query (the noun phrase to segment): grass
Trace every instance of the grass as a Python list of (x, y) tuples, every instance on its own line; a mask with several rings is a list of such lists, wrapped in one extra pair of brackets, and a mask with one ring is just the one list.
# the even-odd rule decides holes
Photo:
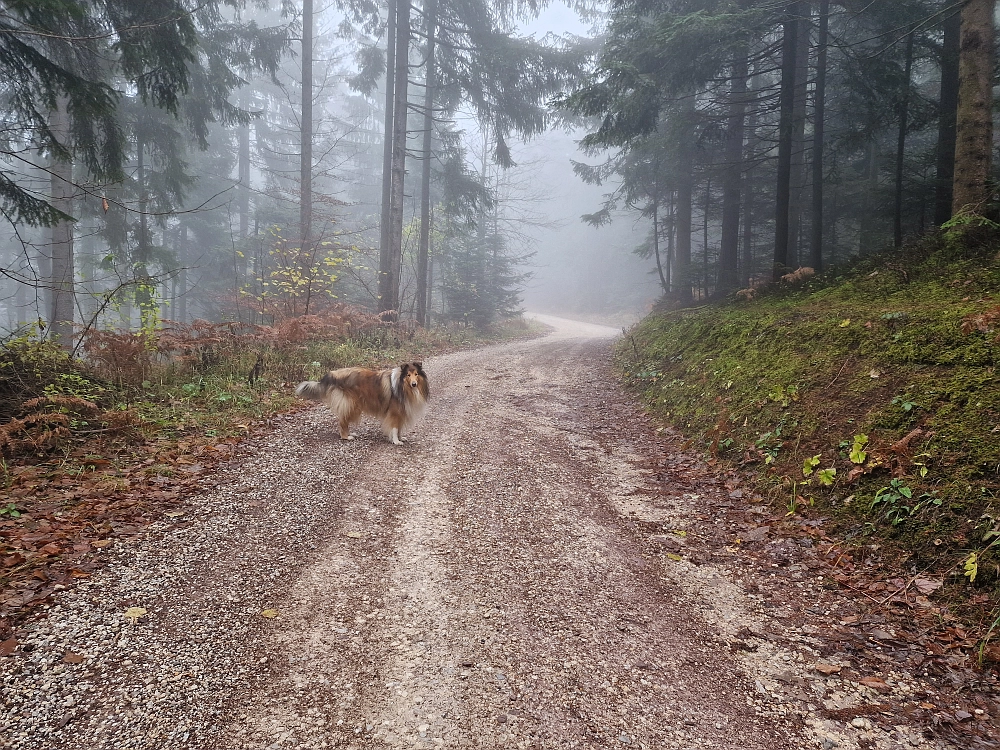
[[(643, 397), (652, 412), (683, 430), (712, 457), (751, 469), (767, 496), (787, 506), (792, 487), (810, 503), (792, 502), (791, 512), (828, 516), (842, 538), (858, 545), (873, 540), (892, 546), (906, 568), (935, 568), (969, 591), (988, 592), (995, 606), (1000, 560), (997, 547), (987, 548), (990, 533), (1000, 522), (1000, 387), (996, 376), (999, 337), (992, 325), (1000, 308), (1000, 265), (996, 258), (997, 237), (993, 231), (962, 235), (942, 233), (925, 239), (900, 256), (871, 259), (859, 267), (814, 278), (801, 285), (769, 287), (749, 301), (729, 300), (710, 307), (651, 315), (631, 330), (616, 355), (627, 383)], [(975, 551), (979, 556), (979, 574), (973, 585), (962, 575), (962, 563)]]

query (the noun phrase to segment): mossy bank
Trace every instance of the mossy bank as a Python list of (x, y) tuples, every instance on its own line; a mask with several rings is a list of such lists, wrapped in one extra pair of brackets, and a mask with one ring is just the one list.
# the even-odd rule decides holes
[[(730, 299), (710, 306), (651, 314), (620, 341), (615, 357), (627, 382), (664, 421), (681, 429), (713, 459), (738, 465), (751, 472), (768, 498), (781, 505), (790, 519), (803, 515), (826, 518), (831, 531), (846, 545), (873, 545), (893, 550), (895, 563), (907, 571), (935, 570), (970, 596), (996, 604), (1000, 542), (1000, 387), (995, 376), (1000, 344), (1000, 241), (993, 230), (979, 229), (960, 235), (937, 234), (891, 258), (871, 259), (846, 270), (814, 277), (798, 285), (778, 284), (759, 290), (752, 299)], [(987, 629), (995, 616), (986, 611), (980, 616)]]

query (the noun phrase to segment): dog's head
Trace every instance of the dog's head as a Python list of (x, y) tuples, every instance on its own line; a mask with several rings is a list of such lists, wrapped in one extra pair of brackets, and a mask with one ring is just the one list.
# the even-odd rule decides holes
[(400, 374), (400, 380), (404, 393), (408, 392), (413, 395), (419, 394), (426, 400), (429, 396), (429, 390), (427, 378), (422, 368), (422, 362), (414, 362), (412, 363), (404, 363), (399, 366)]

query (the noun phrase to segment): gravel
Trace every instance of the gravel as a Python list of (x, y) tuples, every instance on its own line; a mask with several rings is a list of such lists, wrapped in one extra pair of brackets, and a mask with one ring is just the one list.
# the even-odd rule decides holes
[[(0, 660), (0, 747), (21, 750), (76, 748), (696, 748), (893, 747), (936, 744), (903, 726), (891, 737), (864, 718), (825, 719), (820, 709), (858, 700), (858, 691), (814, 672), (805, 633), (797, 649), (748, 635), (749, 651), (730, 648), (744, 628), (759, 634), (774, 626), (725, 563), (691, 563), (687, 541), (698, 531), (691, 514), (712, 484), (692, 490), (655, 481), (650, 460), (676, 449), (617, 388), (607, 355), (614, 330), (546, 318), (556, 332), (542, 339), (441, 356), (424, 363), (434, 392), (430, 412), (403, 447), (391, 446), (369, 422), (350, 444), (338, 440), (333, 417), (321, 407), (284, 418), (273, 433), (245, 447), (244, 456), (219, 470), (176, 518), (164, 518), (138, 539), (107, 548), (108, 565), (58, 598), (44, 618), (30, 625), (14, 655)], [(123, 615), (132, 606), (147, 610), (131, 623)]]

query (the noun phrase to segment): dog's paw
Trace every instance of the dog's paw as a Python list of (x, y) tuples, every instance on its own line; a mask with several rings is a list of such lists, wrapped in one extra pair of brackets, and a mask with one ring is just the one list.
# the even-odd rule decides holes
[(353, 435), (350, 435), (346, 436), (341, 436), (341, 439), (345, 441), (351, 441), (355, 440), (355, 436)]
[(391, 442), (395, 445), (402, 445), (404, 444), (402, 440), (396, 439), (395, 439)]

